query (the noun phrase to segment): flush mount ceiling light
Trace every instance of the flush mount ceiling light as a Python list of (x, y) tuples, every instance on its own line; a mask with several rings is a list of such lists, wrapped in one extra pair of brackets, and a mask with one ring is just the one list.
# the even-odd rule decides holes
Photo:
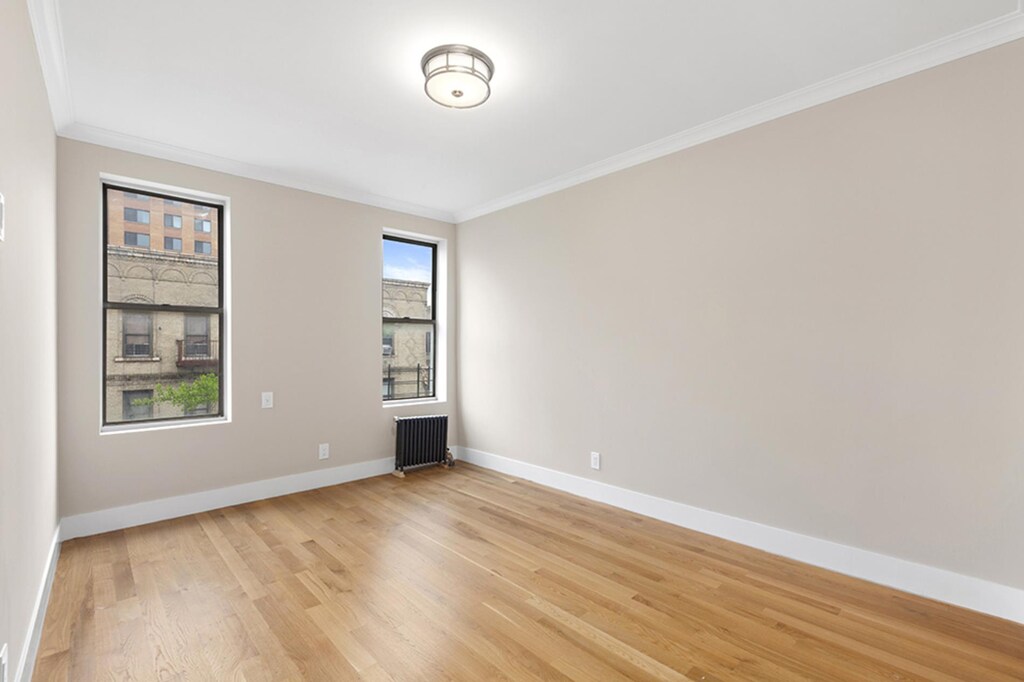
[(490, 96), (490, 81), (494, 71), (493, 62), (482, 52), (471, 47), (453, 44), (440, 46), (428, 51), (422, 58), (421, 67), (426, 80), (424, 88), (428, 98), (445, 107), (464, 109), (475, 107), (485, 102)]

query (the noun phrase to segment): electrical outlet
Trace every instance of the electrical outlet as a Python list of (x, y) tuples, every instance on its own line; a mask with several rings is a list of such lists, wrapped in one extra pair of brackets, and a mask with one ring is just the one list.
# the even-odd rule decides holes
[(0, 193), (0, 241), (5, 241), (5, 201), (4, 197), (2, 193)]
[(590, 452), (590, 465), (592, 469), (599, 470), (601, 469), (600, 453), (596, 452)]
[(263, 392), (261, 395), (261, 407), (265, 409), (274, 407), (274, 399), (273, 392)]
[(318, 460), (327, 460), (330, 456), (330, 448), (329, 443), (321, 443), (318, 447)]
[(0, 648), (0, 682), (8, 682), (8, 647), (6, 643)]

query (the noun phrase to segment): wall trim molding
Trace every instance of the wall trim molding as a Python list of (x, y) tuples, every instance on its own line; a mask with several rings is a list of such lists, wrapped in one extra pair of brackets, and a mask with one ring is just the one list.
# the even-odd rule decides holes
[(454, 224), (454, 215), (450, 212), (403, 201), (340, 185), (327, 185), (304, 178), (299, 172), (285, 171), (235, 160), (76, 122), (69, 122), (57, 128), (57, 136), (65, 138), (184, 164), (231, 175), (331, 197), (360, 204)]
[(58, 0), (28, 0), (28, 9), (49, 102), (55, 130), (59, 130), (74, 121), (75, 117), (71, 93)]
[(384, 458), (295, 474), (241, 484), (65, 517), (61, 522), (61, 540), (68, 540), (146, 524), (212, 510), (387, 474), (394, 470), (394, 457)]
[(44, 622), (60, 552), (61, 527), (59, 523), (54, 532), (46, 564), (36, 599), (32, 616), (18, 663), (12, 678), (12, 682), (30, 682), (34, 669), (35, 660), (38, 652)]
[(1018, 2), (1018, 9), (1008, 14), (868, 65), (760, 103), (711, 121), (582, 167), (479, 205), (455, 211), (454, 220), (457, 224), (556, 192), (801, 111), (1024, 37), (1024, 12)]
[(1024, 590), (850, 546), (719, 513), (517, 460), (457, 445), (452, 448), (458, 459), (489, 469), (521, 478), (576, 495), (816, 566), (917, 595), (1024, 624)]
[(172, 161), (381, 208), (451, 223), (461, 223), (752, 127), (1024, 37), (1024, 10), (1020, 1), (1015, 11), (874, 63), (834, 77), (585, 166), (481, 204), (452, 211), (427, 207), (348, 187), (311, 181), (300, 173), (256, 165), (84, 124), (76, 120), (69, 79), (58, 0), (27, 0), (57, 135), (62, 137)]

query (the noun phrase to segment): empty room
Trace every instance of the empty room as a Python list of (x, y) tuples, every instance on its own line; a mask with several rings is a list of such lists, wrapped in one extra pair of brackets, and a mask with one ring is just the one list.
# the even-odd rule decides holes
[(496, 680), (1024, 681), (1024, 6), (1017, 0), (522, 0), (518, 1), (0, 0), (0, 682), (282, 682)]

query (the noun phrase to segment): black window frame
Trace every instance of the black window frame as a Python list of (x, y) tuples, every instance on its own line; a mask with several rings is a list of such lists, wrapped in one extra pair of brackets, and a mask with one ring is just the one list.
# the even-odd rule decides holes
[[(216, 344), (210, 343), (210, 348), (217, 348), (218, 410), (216, 414), (186, 415), (135, 420), (109, 421), (106, 396), (102, 402), (102, 427), (118, 427), (221, 418), (225, 417), (225, 379), (224, 350), (227, 313), (225, 306), (224, 256), (225, 252), (224, 221), (225, 206), (221, 204), (104, 182), (101, 184), (102, 204), (101, 230), (103, 243), (102, 284), (101, 346), (103, 350), (103, 395), (108, 396), (108, 377), (109, 345), (106, 337), (111, 311), (147, 312), (151, 313), (172, 312), (217, 315), (218, 338)], [(145, 197), (176, 201), (211, 209), (216, 212), (216, 228), (210, 230), (211, 240), (215, 233), (217, 244), (218, 301), (216, 306), (208, 306), (110, 301), (108, 287), (109, 281), (109, 266), (108, 262), (110, 242), (108, 195), (110, 191), (125, 192)]]
[[(198, 255), (212, 255), (212, 243), (211, 241), (195, 239), (194, 242), (194, 253)], [(203, 250), (199, 250), (198, 245), (203, 243), (207, 248)]]
[[(384, 315), (383, 300), (381, 305), (382, 319), (382, 326), (389, 324), (422, 324), (430, 326), (432, 338), (436, 340), (437, 334), (437, 277), (438, 243), (389, 234), (383, 234), (383, 240), (410, 244), (429, 248), (431, 252), (431, 281), (429, 289), (430, 300), (429, 304), (430, 318), (390, 317)], [(427, 383), (429, 392), (413, 397), (394, 397), (394, 389), (393, 378), (389, 397), (382, 397), (383, 402), (436, 399), (437, 344), (433, 342), (429, 360), (431, 364), (428, 369)], [(383, 297), (383, 260), (381, 261), (381, 281), (382, 285), (381, 292)], [(421, 379), (417, 376), (418, 393)], [(390, 377), (381, 377), (387, 382)]]
[[(177, 214), (169, 213), (164, 213), (164, 227), (171, 229), (179, 230), (183, 229), (183, 216)], [(175, 218), (177, 218), (178, 225), (173, 224)], [(170, 220), (171, 224), (167, 224)]]
[[(167, 252), (167, 251), (179, 253), (183, 253), (184, 241), (181, 237), (165, 236), (164, 237), (164, 242), (163, 251)], [(168, 242), (172, 243), (177, 242), (179, 248), (168, 247)]]

